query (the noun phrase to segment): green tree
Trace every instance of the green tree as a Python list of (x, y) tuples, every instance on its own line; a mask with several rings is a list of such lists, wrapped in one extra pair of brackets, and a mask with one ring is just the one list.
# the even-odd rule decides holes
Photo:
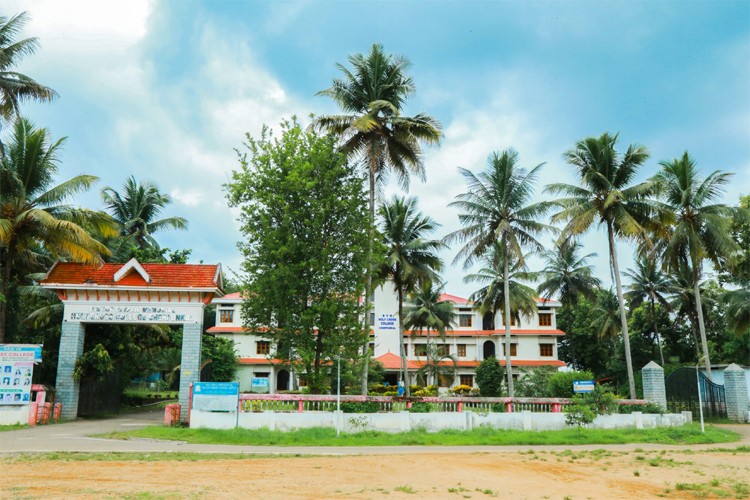
[(636, 392), (627, 326), (627, 321), (616, 246), (616, 238), (630, 239), (635, 238), (644, 239), (647, 233), (644, 224), (654, 207), (650, 198), (654, 191), (653, 183), (649, 182), (631, 185), (639, 167), (648, 159), (646, 147), (631, 145), (623, 155), (615, 150), (618, 136), (606, 133), (597, 138), (590, 137), (577, 142), (574, 148), (564, 154), (565, 160), (577, 170), (579, 185), (556, 183), (548, 185), (544, 191), (563, 196), (553, 201), (561, 210), (552, 216), (552, 222), (565, 222), (562, 237), (583, 234), (595, 224), (605, 227), (608, 240), (610, 261), (615, 282), (620, 312), (620, 318), (631, 399), (636, 399)]
[[(515, 259), (520, 266), (524, 265), (524, 247), (540, 252), (543, 248), (536, 238), (551, 228), (538, 220), (546, 213), (548, 205), (543, 203), (529, 204), (541, 164), (528, 171), (518, 166), (518, 154), (513, 148), (499, 153), (490, 153), (486, 170), (476, 175), (467, 169), (460, 169), (468, 184), (468, 191), (459, 195), (450, 205), (459, 208), (459, 222), (463, 227), (445, 237), (446, 243), (459, 242), (464, 244), (453, 262), (464, 259), (464, 268), (468, 268), (499, 242), (503, 257), (504, 267), (503, 272), (504, 318), (511, 318), (510, 270), (511, 262)], [(505, 351), (509, 394), (512, 398), (514, 394), (510, 354), (510, 321), (505, 321)]]
[[(471, 294), (470, 299), (474, 304), (475, 309), (484, 315), (488, 313), (492, 315), (493, 321), (497, 311), (502, 310), (505, 303), (505, 262), (502, 248), (499, 243), (495, 243), (481, 259), (483, 266), (475, 273), (467, 275), (463, 280), (467, 283), (475, 282), (486, 284)], [(511, 262), (508, 267), (509, 277), (510, 317), (512, 322), (520, 323), (521, 316), (528, 318), (532, 317), (537, 311), (535, 290), (520, 281), (533, 281), (536, 277), (535, 273), (530, 273), (522, 262), (511, 256)], [(503, 324), (508, 323), (503, 319)]]
[(135, 248), (142, 250), (152, 247), (158, 249), (159, 245), (153, 237), (153, 233), (163, 229), (187, 229), (187, 220), (181, 217), (158, 218), (165, 206), (172, 202), (168, 195), (160, 193), (157, 187), (149, 182), (139, 183), (131, 176), (125, 183), (120, 192), (110, 187), (103, 188), (101, 194), (106, 207), (115, 220), (121, 225), (121, 236), (125, 237), (123, 243), (127, 245), (130, 241)]
[(37, 38), (17, 39), (28, 19), (28, 15), (24, 12), (11, 17), (0, 16), (0, 117), (7, 123), (20, 116), (20, 104), (26, 100), (50, 101), (57, 95), (54, 90), (41, 84), (28, 76), (14, 70), (25, 56), (33, 54), (39, 46)]
[[(455, 356), (448, 354), (443, 350), (439, 349), (440, 345), (433, 345), (431, 344), (426, 347), (424, 364), (420, 366), (417, 372), (417, 378), (424, 381), (424, 385), (429, 386), (432, 380), (438, 386), (442, 376), (453, 380), (457, 370), (457, 360)], [(444, 341), (443, 346), (449, 347)]]
[[(447, 330), (451, 329), (455, 319), (454, 307), (453, 302), (440, 299), (443, 292), (443, 286), (433, 284), (432, 280), (424, 280), (408, 297), (409, 305), (405, 307), (405, 327), (413, 331), (418, 330), (420, 336), (425, 329), (426, 331), (427, 353), (431, 352), (430, 337), (431, 331), (435, 331), (441, 340), (445, 340)], [(430, 384), (429, 379), (426, 385)]]
[(413, 198), (394, 197), (391, 201), (384, 204), (380, 209), (380, 229), (386, 254), (380, 273), (381, 278), (391, 280), (397, 295), (401, 366), (401, 376), (405, 383), (406, 395), (411, 395), (407, 375), (404, 332), (404, 300), (407, 294), (415, 290), (419, 282), (437, 279), (437, 274), (442, 268), (442, 262), (436, 253), (444, 246), (440, 241), (428, 239), (429, 234), (433, 232), (438, 226), (431, 218), (420, 213), (417, 208), (417, 200)]
[[(87, 229), (94, 227), (99, 234), (115, 235), (115, 223), (104, 213), (73, 207), (65, 202), (78, 193), (86, 190), (98, 179), (90, 175), (79, 175), (60, 184), (54, 183), (59, 161), (58, 153), (64, 139), (51, 143), (46, 129), (37, 129), (27, 120), (22, 118), (17, 121), (0, 159), (0, 296), (8, 298), (9, 288), (16, 279), (29, 273), (43, 271), (53, 259), (62, 257), (86, 263), (99, 263), (108, 252), (106, 247), (91, 237)], [(0, 343), (4, 342), (6, 326), (6, 302), (0, 299)]]
[(717, 202), (723, 194), (725, 185), (729, 183), (732, 174), (716, 170), (704, 179), (699, 179), (697, 166), (686, 151), (681, 157), (667, 162), (659, 162), (663, 170), (654, 178), (659, 187), (662, 209), (673, 217), (672, 223), (669, 228), (669, 235), (664, 247), (664, 256), (666, 267), (674, 269), (683, 261), (689, 263), (693, 273), (693, 291), (695, 299), (698, 327), (707, 377), (711, 378), (710, 356), (708, 346), (699, 283), (704, 260), (710, 260), (718, 267), (721, 261), (734, 253), (738, 248), (730, 233), (731, 222), (736, 210)]
[(656, 307), (657, 302), (665, 308), (669, 308), (667, 297), (672, 288), (672, 282), (669, 277), (662, 273), (653, 255), (641, 255), (636, 262), (636, 270), (628, 269), (624, 274), (630, 281), (625, 297), (629, 300), (631, 307), (637, 307), (643, 302), (644, 298), (649, 302), (652, 321), (662, 367), (665, 365), (665, 361), (658, 326)]
[(275, 346), (274, 355), (286, 360), (300, 362), (307, 373), (311, 391), (327, 390), (327, 363), (339, 355), (347, 359), (355, 359), (357, 348), (368, 335), (363, 329), (360, 319), (362, 312), (359, 302), (364, 286), (362, 271), (366, 266), (367, 236), (361, 229), (367, 225), (366, 201), (361, 179), (342, 153), (337, 150), (334, 138), (303, 131), (298, 121), (282, 122), (280, 138), (276, 138), (266, 127), (257, 140), (248, 135), (244, 145), (247, 151), (238, 153), (240, 169), (233, 172), (231, 182), (225, 186), (230, 206), (240, 208), (241, 230), (245, 240), (239, 245), (245, 259), (242, 265), (246, 278), (242, 311), (245, 328), (252, 333), (270, 338)]
[(480, 391), (480, 396), (485, 397), (501, 397), (504, 374), (504, 370), (496, 358), (491, 356), (483, 360), (476, 369), (476, 375), (475, 379)]
[(581, 244), (571, 239), (565, 239), (557, 243), (553, 251), (545, 252), (546, 265), (541, 274), (543, 280), (537, 287), (538, 293), (548, 299), (558, 296), (565, 312), (564, 323), (564, 330), (569, 343), (572, 366), (575, 370), (578, 366), (576, 359), (572, 317), (571, 315), (573, 307), (578, 301), (581, 296), (591, 300), (596, 299), (596, 291), (601, 285), (601, 281), (593, 275), (593, 266), (588, 264), (588, 260), (596, 255), (594, 252), (580, 257)]
[[(331, 98), (344, 114), (319, 117), (314, 124), (318, 128), (332, 133), (340, 139), (342, 148), (350, 159), (360, 161), (367, 172), (369, 184), (369, 252), (366, 270), (365, 311), (369, 311), (372, 291), (372, 280), (375, 233), (375, 193), (387, 183), (388, 176), (394, 173), (403, 187), (408, 188), (410, 174), (424, 178), (421, 144), (438, 144), (442, 136), (441, 126), (438, 121), (426, 114), (420, 113), (412, 117), (402, 115), (404, 106), (415, 91), (414, 81), (406, 73), (411, 63), (404, 57), (386, 54), (381, 44), (373, 44), (368, 55), (354, 54), (348, 58), (351, 68), (337, 64), (344, 77), (334, 80), (330, 88), (317, 93)], [(367, 395), (367, 371), (368, 363), (364, 363), (361, 384), (361, 395)], [(368, 338), (363, 343), (363, 353), (368, 356)]]

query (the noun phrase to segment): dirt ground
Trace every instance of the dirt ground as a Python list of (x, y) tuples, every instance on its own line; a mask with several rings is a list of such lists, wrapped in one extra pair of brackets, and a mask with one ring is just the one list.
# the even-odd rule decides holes
[(19, 460), (11, 458), (0, 459), (0, 498), (133, 498), (385, 498), (548, 498), (552, 499), (653, 498), (744, 498), (750, 495), (750, 454), (725, 452), (637, 451), (544, 451), (481, 453), (261, 458), (178, 461)]

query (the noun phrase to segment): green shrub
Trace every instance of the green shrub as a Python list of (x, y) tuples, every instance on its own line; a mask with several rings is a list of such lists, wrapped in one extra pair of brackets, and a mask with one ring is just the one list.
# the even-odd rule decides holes
[(632, 404), (619, 405), (618, 409), (620, 414), (629, 414), (635, 412), (641, 412), (645, 414), (663, 414), (665, 411), (663, 407), (655, 403), (651, 402), (647, 402), (646, 404), (638, 404), (630, 405)]
[(457, 385), (452, 389), (452, 393), (455, 395), (460, 396), (464, 396), (468, 395), (472, 392), (473, 388), (471, 386), (465, 385)]
[(550, 397), (561, 398), (570, 398), (574, 396), (573, 383), (575, 381), (593, 380), (594, 378), (593, 374), (588, 371), (567, 371), (565, 372), (558, 372), (551, 375), (548, 379), (548, 386)]
[(568, 405), (564, 408), (566, 415), (566, 425), (576, 425), (580, 431), (581, 427), (589, 424), (593, 422), (597, 415), (610, 414), (617, 410), (617, 399), (616, 395), (603, 386), (596, 384), (594, 389), (591, 393), (576, 394), (572, 399), (572, 404)]
[(480, 395), (484, 397), (496, 397), (500, 396), (504, 377), (504, 370), (495, 357), (488, 357), (480, 363), (476, 370), (476, 375), (475, 379), (480, 391)]
[(565, 421), (566, 425), (577, 426), (580, 433), (580, 428), (593, 422), (597, 415), (590, 404), (588, 404), (581, 399), (577, 399), (575, 403), (565, 406)]
[(558, 372), (554, 367), (548, 367), (544, 366), (531, 369), (523, 370), (518, 380), (515, 385), (515, 396), (520, 397), (530, 397), (541, 398), (552, 397), (549, 385), (549, 378)]
[(427, 413), (431, 412), (432, 408), (432, 404), (425, 402), (414, 402), (408, 410), (409, 412), (414, 413)]
[(342, 413), (378, 413), (380, 409), (380, 404), (376, 402), (344, 402), (340, 405)]
[(491, 412), (496, 413), (505, 413), (507, 410), (506, 405), (503, 403), (493, 403), (491, 406)]

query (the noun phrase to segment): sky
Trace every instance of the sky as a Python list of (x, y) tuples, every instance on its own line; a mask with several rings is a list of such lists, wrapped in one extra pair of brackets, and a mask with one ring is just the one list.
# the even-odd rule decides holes
[[(328, 98), (314, 95), (340, 74), (336, 66), (353, 53), (366, 53), (374, 42), (382, 44), (388, 53), (408, 57), (417, 91), (405, 105), (404, 114), (428, 113), (442, 123), (445, 135), (440, 147), (425, 148), (426, 183), (414, 178), (408, 195), (418, 197), (420, 209), (441, 224), (435, 238), (459, 228), (457, 211), (447, 205), (466, 189), (458, 166), (477, 172), (485, 168), (489, 153), (513, 147), (519, 152), (521, 166), (529, 168), (544, 162), (536, 187), (535, 200), (549, 199), (541, 190), (549, 182), (576, 183), (573, 170), (561, 157), (581, 138), (619, 132), (619, 150), (631, 144), (645, 145), (652, 155), (637, 177), (642, 181), (658, 171), (660, 162), (672, 160), (688, 150), (705, 175), (717, 169), (736, 173), (723, 201), (731, 205), (750, 192), (750, 2), (743, 1), (408, 1), (306, 1), (294, 2), (186, 1), (12, 0), (3, 2), (3, 17), (27, 10), (31, 18), (23, 36), (40, 38), (39, 52), (23, 60), (18, 70), (57, 90), (60, 97), (50, 104), (26, 104), (24, 114), (57, 138), (66, 136), (58, 182), (85, 172), (101, 178), (95, 188), (73, 201), (76, 205), (103, 209), (99, 191), (106, 186), (120, 188), (129, 176), (154, 183), (174, 201), (162, 215), (187, 217), (190, 230), (157, 233), (159, 243), (172, 249), (192, 249), (191, 262), (220, 263), (231, 273), (240, 271), (238, 211), (228, 208), (222, 186), (239, 166), (236, 152), (247, 133), (257, 136), (264, 124), (277, 129), (280, 121), (295, 115), (306, 124), (310, 114), (332, 114), (339, 111)], [(452, 263), (458, 247), (444, 251), (446, 291), (466, 297), (479, 285), (462, 282), (466, 271)], [(582, 239), (585, 251), (598, 253), (592, 261), (605, 284), (611, 283), (604, 232), (593, 230)], [(632, 245), (619, 243), (621, 270), (632, 266)], [(385, 197), (402, 193), (396, 184), (387, 187)], [(540, 259), (531, 259), (532, 271), (542, 267)], [(551, 248), (552, 237), (541, 240)]]

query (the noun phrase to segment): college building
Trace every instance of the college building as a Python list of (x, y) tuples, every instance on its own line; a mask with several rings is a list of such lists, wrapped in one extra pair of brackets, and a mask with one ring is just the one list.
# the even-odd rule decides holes
[[(493, 355), (504, 364), (505, 330), (501, 314), (482, 314), (473, 309), (473, 304), (467, 299), (445, 293), (440, 299), (453, 302), (456, 319), (452, 329), (447, 330), (444, 341), (436, 332), (430, 332), (430, 343), (437, 348), (440, 356), (452, 356), (455, 361), (455, 377), (441, 376), (438, 385), (448, 388), (458, 385), (475, 386), (474, 373), (481, 361)], [(232, 340), (239, 359), (237, 378), (242, 392), (275, 392), (305, 386), (305, 379), (294, 373), (290, 366), (277, 359), (272, 359), (273, 347), (268, 339), (246, 333), (242, 327), (240, 292), (213, 299), (216, 310), (216, 324), (208, 329), (208, 333)], [(511, 367), (516, 378), (524, 367), (550, 366), (559, 368), (565, 365), (558, 358), (557, 339), (565, 333), (556, 327), (556, 311), (562, 305), (555, 300), (537, 299), (537, 312), (530, 317), (521, 317), (519, 322), (511, 321)], [(377, 288), (373, 296), (373, 308), (370, 313), (371, 335), (370, 347), (374, 358), (385, 367), (387, 383), (396, 384), (401, 366), (399, 332), (397, 315), (398, 307), (397, 296), (390, 282)], [(427, 332), (414, 332), (406, 330), (405, 334), (408, 380), (411, 384), (417, 383), (417, 372), (427, 361)], [(453, 366), (453, 361), (444, 358), (440, 363)]]

